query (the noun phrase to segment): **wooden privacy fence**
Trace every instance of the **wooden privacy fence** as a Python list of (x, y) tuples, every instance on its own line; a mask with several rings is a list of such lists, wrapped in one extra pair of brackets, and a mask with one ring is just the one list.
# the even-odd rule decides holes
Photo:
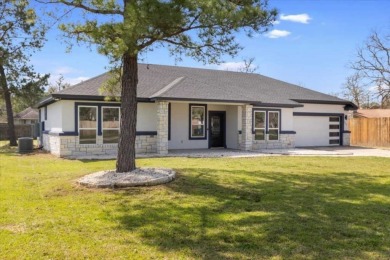
[[(15, 125), (15, 133), (17, 138), (22, 137), (31, 137), (36, 138), (38, 134), (37, 126), (33, 125)], [(8, 124), (4, 123), (0, 123), (0, 140), (8, 140)]]
[(349, 129), (351, 132), (351, 140), (350, 138), (351, 145), (361, 146), (365, 146), (374, 147), (374, 146), (381, 147), (390, 147), (390, 117), (385, 117), (383, 118), (353, 118), (349, 120)]

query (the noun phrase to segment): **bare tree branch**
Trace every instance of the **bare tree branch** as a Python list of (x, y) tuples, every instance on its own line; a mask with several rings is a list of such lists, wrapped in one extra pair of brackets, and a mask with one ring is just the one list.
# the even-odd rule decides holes
[(355, 70), (358, 74), (363, 76), (367, 79), (373, 84), (375, 84), (376, 94), (381, 100), (382, 107), (389, 103), (390, 99), (390, 35), (381, 36), (374, 30), (367, 40), (363, 47), (360, 47), (357, 51), (357, 58), (356, 62), (351, 65), (351, 68)]
[(124, 13), (122, 10), (116, 9), (99, 9), (93, 8), (76, 1), (66, 1), (62, 0), (58, 1), (46, 1), (36, 0), (37, 2), (45, 4), (51, 4), (56, 3), (56, 4), (60, 3), (65, 5), (77, 8), (80, 8), (86, 11), (97, 14), (103, 14), (120, 15), (124, 15)]

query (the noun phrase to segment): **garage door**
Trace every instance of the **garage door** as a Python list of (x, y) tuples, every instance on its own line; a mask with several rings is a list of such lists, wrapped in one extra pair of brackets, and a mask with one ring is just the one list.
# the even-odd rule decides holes
[(340, 145), (340, 117), (336, 116), (332, 117), (324, 116), (294, 116), (294, 131), (296, 132), (296, 136), (295, 143), (296, 147), (307, 146), (327, 146)]

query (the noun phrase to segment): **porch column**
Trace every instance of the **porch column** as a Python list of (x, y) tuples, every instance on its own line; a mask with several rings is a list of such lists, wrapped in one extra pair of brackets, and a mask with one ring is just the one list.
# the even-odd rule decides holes
[(241, 146), (241, 150), (245, 150), (247, 151), (252, 150), (253, 137), (252, 132), (252, 112), (253, 106), (251, 105), (243, 105), (242, 108), (242, 127)]
[(168, 106), (169, 102), (165, 101), (158, 101), (157, 104), (157, 153), (161, 155), (165, 155), (168, 154)]

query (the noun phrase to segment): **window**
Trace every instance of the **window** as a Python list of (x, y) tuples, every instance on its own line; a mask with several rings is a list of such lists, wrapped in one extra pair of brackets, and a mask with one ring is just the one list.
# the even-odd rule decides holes
[(332, 122), (339, 122), (340, 121), (340, 117), (329, 117), (329, 121)]
[(329, 129), (339, 129), (339, 125), (329, 125)]
[(339, 132), (330, 132), (329, 135), (329, 137), (339, 137)]
[(255, 111), (254, 114), (254, 124), (255, 140), (265, 140), (265, 123), (266, 121), (265, 114), (266, 116), (265, 111)]
[(274, 112), (269, 111), (268, 114), (268, 131), (269, 135), (268, 139), (271, 140), (279, 140), (279, 112), (273, 111)]
[(205, 125), (206, 119), (206, 106), (204, 105), (190, 105), (190, 128), (190, 138), (199, 139), (205, 139), (206, 137), (205, 127), (207, 126)]
[(340, 144), (340, 143), (339, 139), (331, 139), (330, 141), (329, 139), (329, 144)]
[(102, 110), (102, 128), (103, 140), (103, 144), (116, 143), (118, 143), (119, 139), (120, 119), (120, 108), (118, 107), (103, 107)]
[(79, 106), (78, 115), (79, 113), (79, 143), (82, 144), (96, 144), (97, 124), (97, 107), (87, 106)]

